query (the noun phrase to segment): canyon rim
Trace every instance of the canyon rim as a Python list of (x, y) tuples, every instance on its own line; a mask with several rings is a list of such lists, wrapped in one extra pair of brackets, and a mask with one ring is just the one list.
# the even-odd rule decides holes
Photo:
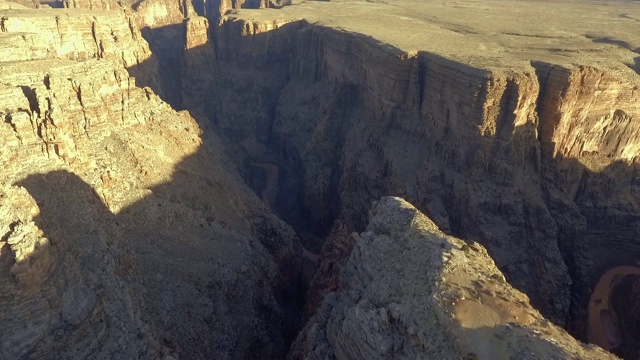
[(256, 1), (84, 0), (41, 2), (0, 0), (0, 339), (0, 359), (611, 359), (640, 357), (640, 115), (640, 5), (635, 1), (519, 1), (465, 0), (439, 3), (415, 0)]

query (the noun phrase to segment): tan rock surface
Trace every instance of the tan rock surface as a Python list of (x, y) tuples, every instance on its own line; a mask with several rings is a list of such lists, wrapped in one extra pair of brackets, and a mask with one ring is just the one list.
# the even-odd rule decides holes
[(0, 2), (0, 9), (4, 10), (11, 9), (28, 9), (29, 7), (25, 5), (14, 2), (11, 2), (4, 1)]
[[(114, 60), (129, 70), (141, 86), (158, 87), (158, 70), (156, 60), (131, 18), (121, 11), (111, 11), (46, 9), (36, 10), (3, 10), (0, 37), (4, 62), (43, 59), (52, 59), (63, 58), (75, 60), (83, 60), (97, 58)], [(144, 63), (144, 67), (137, 66)]]
[(207, 103), (210, 96), (208, 92), (215, 80), (215, 72), (211, 70), (215, 69), (215, 54), (213, 45), (209, 41), (209, 21), (203, 17), (193, 17), (186, 20), (185, 25), (186, 28), (185, 47), (181, 61), (181, 72), (179, 89), (181, 89), (182, 105), (193, 113), (198, 115), (204, 117), (208, 109), (211, 105)]
[(387, 358), (410, 359), (614, 359), (615, 357), (594, 346), (587, 346), (576, 341), (562, 329), (554, 326), (529, 305), (528, 297), (508, 284), (484, 248), (476, 243), (470, 244), (442, 233), (433, 222), (404, 200), (387, 196), (373, 206), (367, 231), (361, 234), (348, 261), (343, 266), (338, 289), (327, 296), (317, 314), (311, 319), (294, 344), (290, 359), (382, 359)]
[(144, 0), (133, 5), (136, 19), (140, 28), (148, 27), (152, 29), (175, 24), (181, 24), (185, 18), (196, 15), (191, 1), (165, 0)]
[(261, 23), (275, 21), (304, 19), (314, 24), (370, 36), (376, 41), (393, 46), (410, 54), (425, 51), (439, 54), (447, 58), (481, 68), (516, 68), (527, 67), (531, 60), (546, 61), (560, 65), (587, 64), (598, 67), (619, 68), (620, 63), (634, 64), (634, 59), (638, 56), (634, 49), (640, 48), (640, 36), (630, 29), (640, 21), (640, 11), (633, 1), (613, 1), (607, 2), (564, 0), (537, 1), (517, 0), (504, 7), (504, 2), (495, 0), (467, 0), (454, 3), (428, 2), (417, 0), (404, 0), (391, 2), (352, 0), (326, 1), (302, 1), (295, 5), (276, 10), (254, 11), (245, 9), (233, 16)]
[[(129, 57), (149, 55), (144, 40), (132, 38), (138, 31), (120, 11), (89, 14), (83, 10), (12, 10), (0, 12), (3, 23), (0, 48), (10, 44), (12, 58), (0, 61), (0, 161), (3, 171), (0, 180), (0, 278), (0, 359), (157, 358), (255, 358), (283, 358), (295, 315), (290, 293), (296, 293), (301, 249), (293, 232), (264, 207), (228, 163), (214, 134), (205, 136), (188, 112), (176, 112), (148, 88), (139, 88), (125, 68)], [(68, 24), (58, 32), (55, 22)], [(107, 42), (103, 28), (112, 30)]]
[[(191, 25), (189, 38), (198, 40), (183, 54), (184, 68), (211, 69), (215, 76), (199, 81), (181, 81), (185, 107), (207, 114), (228, 136), (239, 141), (257, 139), (283, 155), (282, 172), (303, 172), (300, 200), (286, 200), (287, 194), (277, 195), (281, 202), (299, 201), (312, 231), (325, 232), (337, 217), (352, 229), (362, 228), (369, 201), (381, 195), (396, 194), (412, 199), (447, 231), (484, 243), (513, 284), (531, 295), (536, 306), (555, 322), (563, 325), (568, 317), (572, 330), (584, 340), (588, 293), (597, 277), (610, 266), (633, 260), (639, 249), (633, 238), (640, 229), (637, 184), (638, 135), (638, 38), (628, 27), (638, 20), (637, 7), (623, 2), (608, 3), (557, 1), (539, 3), (520, 1), (505, 9), (501, 2), (470, 2), (439, 4), (411, 1), (390, 4), (355, 1), (306, 2), (276, 11), (241, 11), (223, 18), (210, 44), (203, 43), (205, 27)], [(341, 243), (321, 263), (316, 277), (319, 293), (333, 286), (333, 266), (340, 267)], [(208, 64), (198, 52), (215, 53), (216, 64)], [(614, 240), (619, 248), (603, 251)], [(611, 196), (602, 195), (609, 186)]]

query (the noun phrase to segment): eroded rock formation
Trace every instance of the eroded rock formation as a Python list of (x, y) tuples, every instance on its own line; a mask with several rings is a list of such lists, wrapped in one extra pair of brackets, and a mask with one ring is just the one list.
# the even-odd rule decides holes
[(37, 10), (3, 10), (0, 26), (3, 49), (3, 62), (51, 59), (87, 60), (95, 58), (113, 60), (129, 70), (140, 86), (159, 87), (157, 60), (150, 50), (147, 43), (143, 41), (140, 31), (132, 20), (122, 12), (112, 11), (104, 11), (39, 9)]
[[(393, 9), (381, 3), (364, 6), (348, 1), (339, 4), (307, 3), (273, 12), (243, 12), (223, 18), (220, 27), (214, 30), (215, 78), (209, 93), (207, 115), (225, 134), (240, 143), (255, 138), (279, 155), (281, 172), (295, 175), (281, 184), (277, 212), (301, 233), (313, 233), (309, 238), (326, 237), (336, 219), (347, 225), (347, 232), (364, 229), (369, 202), (388, 194), (403, 196), (431, 217), (445, 232), (484, 244), (511, 284), (530, 295), (533, 305), (556, 324), (565, 325), (580, 339), (587, 341), (587, 311), (590, 294), (599, 277), (609, 268), (634, 262), (638, 255), (637, 236), (640, 224), (638, 186), (638, 78), (633, 64), (637, 57), (634, 44), (640, 45), (620, 23), (599, 34), (579, 18), (561, 19), (529, 3), (526, 12), (546, 17), (563, 30), (541, 30), (532, 22), (519, 23), (518, 6), (508, 18), (499, 6), (486, 5), (486, 12), (502, 21), (488, 24), (473, 17), (473, 6), (456, 8), (410, 2)], [(407, 34), (399, 30), (407, 20), (423, 21), (422, 12), (413, 9), (428, 9), (442, 21), (433, 20), (422, 32)], [(382, 26), (373, 12), (391, 12)], [(552, 5), (559, 11), (570, 5), (558, 2)], [(557, 48), (567, 48), (566, 56), (558, 56)], [(346, 10), (354, 16), (347, 19), (339, 15)], [(635, 11), (622, 4), (616, 5), (625, 11)]]
[(384, 197), (373, 206), (367, 231), (360, 234), (349, 260), (343, 265), (338, 288), (326, 296), (316, 315), (311, 318), (292, 347), (289, 359), (382, 359), (387, 358), (412, 359), (418, 358), (441, 359), (525, 359), (558, 358), (611, 359), (616, 358), (594, 346), (587, 346), (578, 342), (562, 329), (550, 323), (529, 305), (528, 297), (510, 286), (482, 246), (476, 243), (470, 244), (442, 233), (433, 222), (401, 198)]

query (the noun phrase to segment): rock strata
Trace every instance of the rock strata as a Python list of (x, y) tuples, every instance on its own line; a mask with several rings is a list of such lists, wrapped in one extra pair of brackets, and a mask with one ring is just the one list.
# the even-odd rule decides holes
[(2, 175), (0, 179), (0, 289), (0, 359), (144, 358), (149, 359), (204, 358), (283, 358), (296, 326), (301, 249), (292, 230), (272, 214), (244, 184), (224, 155), (216, 135), (203, 133), (188, 112), (176, 112), (149, 88), (140, 88), (125, 67), (132, 61), (148, 62), (150, 54), (136, 27), (120, 12), (87, 12), (83, 10), (10, 10), (0, 14), (3, 22), (0, 45), (9, 56), (0, 60), (0, 127)]
[[(7, 10), (2, 12), (0, 36), (3, 52), (3, 62), (62, 58), (74, 60), (83, 60), (95, 58), (114, 60), (130, 71), (132, 76), (135, 76), (139, 85), (158, 88), (158, 71), (156, 59), (151, 53), (148, 45), (142, 38), (140, 31), (129, 17), (120, 11), (104, 11), (40, 9), (36, 10)], [(144, 63), (144, 67), (137, 66)]]
[[(366, 224), (366, 212), (370, 202), (384, 195), (403, 196), (425, 212), (446, 232), (485, 245), (511, 284), (529, 295), (535, 307), (554, 323), (567, 326), (584, 341), (589, 295), (599, 276), (614, 266), (631, 264), (639, 253), (635, 238), (640, 222), (637, 186), (638, 170), (638, 77), (634, 67), (639, 40), (620, 22), (595, 35), (597, 22), (618, 15), (598, 12), (599, 5), (585, 5), (584, 11), (603, 15), (591, 23), (575, 16), (564, 20), (555, 15), (577, 4), (552, 1), (556, 14), (526, 1), (508, 11), (493, 3), (483, 5), (485, 17), (476, 16), (472, 2), (458, 8), (412, 1), (394, 5), (345, 1), (335, 3), (311, 2), (272, 11), (244, 11), (224, 17), (213, 38), (217, 62), (207, 115), (226, 135), (241, 142), (253, 137), (279, 155), (282, 172), (297, 175), (286, 192), (280, 192), (277, 211), (300, 231), (325, 239), (337, 218), (351, 231), (361, 231)], [(545, 18), (553, 27), (542, 29), (535, 21), (523, 21), (518, 11), (526, 11), (530, 18)], [(400, 30), (408, 21), (423, 24), (422, 31), (407, 33)], [(635, 15), (637, 9), (618, 2), (616, 8)], [(557, 48), (569, 49), (559, 56)]]
[(182, 105), (193, 113), (206, 118), (207, 108), (212, 106), (207, 102), (210, 98), (209, 90), (215, 80), (215, 72), (211, 70), (215, 68), (215, 55), (214, 48), (209, 40), (209, 21), (203, 17), (196, 17), (187, 19), (185, 24), (186, 30), (185, 46), (181, 62), (181, 72), (179, 89), (181, 90)]
[[(552, 322), (627, 357), (637, 353), (635, 316), (624, 317), (638, 293), (635, 278), (619, 279), (607, 271), (633, 268), (639, 254), (640, 213), (639, 38), (631, 32), (640, 17), (637, 7), (628, 2), (520, 1), (507, 8), (498, 2), (431, 3), (417, 0), (304, 2), (281, 9), (246, 10), (283, 5), (264, 1), (185, 2), (169, 0), (145, 0), (131, 4), (104, 0), (66, 0), (66, 9), (27, 10), (25, 6), (0, 2), (0, 159), (4, 171), (0, 181), (0, 300), (0, 358), (283, 358), (301, 317), (300, 248), (295, 233), (269, 210), (277, 213), (303, 235), (308, 250), (322, 249), (305, 308), (313, 317), (294, 345), (291, 358), (467, 357), (609, 357), (605, 352), (579, 344), (544, 319), (528, 302)], [(369, 220), (366, 215), (372, 201), (386, 195), (398, 195), (414, 203), (430, 220), (402, 200), (384, 197)], [(266, 205), (241, 182), (236, 167), (259, 192)]]

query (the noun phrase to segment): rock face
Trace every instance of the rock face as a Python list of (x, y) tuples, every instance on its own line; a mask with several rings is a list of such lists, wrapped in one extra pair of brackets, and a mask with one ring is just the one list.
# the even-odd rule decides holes
[[(146, 64), (135, 67), (147, 72), (158, 72), (158, 66), (162, 75), (159, 79), (160, 83), (143, 83), (149, 86), (175, 109), (188, 109), (200, 113), (192, 97), (203, 97), (206, 93), (198, 84), (210, 85), (214, 56), (206, 51), (198, 55), (188, 54), (197, 51), (194, 47), (209, 41), (209, 22), (217, 24), (222, 16), (229, 11), (242, 8), (256, 9), (289, 5), (290, 1), (250, 0), (182, 1), (178, 0), (145, 0), (133, 2), (127, 2), (111, 0), (66, 0), (61, 4), (66, 8), (100, 10), (119, 10), (128, 14), (149, 44), (155, 56), (153, 67)], [(187, 90), (184, 95), (180, 89), (193, 87), (193, 91)], [(197, 84), (193, 86), (181, 86), (181, 83), (189, 84), (193, 82)], [(203, 79), (197, 79), (194, 74), (204, 75)], [(185, 68), (190, 70), (191, 74), (185, 74)], [(193, 57), (201, 58), (194, 62)], [(197, 68), (190, 69), (191, 64)]]
[[(635, 42), (622, 25), (608, 28), (609, 33), (594, 34), (581, 19), (549, 19), (562, 32), (542, 31), (532, 22), (516, 23), (518, 7), (506, 17), (501, 8), (487, 4), (487, 16), (496, 18), (496, 25), (473, 17), (471, 5), (454, 9), (407, 0), (397, 9), (381, 3), (364, 6), (350, 0), (339, 4), (307, 3), (275, 11), (245, 12), (225, 17), (214, 33), (216, 82), (211, 83), (208, 116), (226, 135), (240, 142), (254, 137), (280, 155), (281, 171), (298, 176), (280, 185), (277, 211), (299, 231), (325, 238), (337, 218), (347, 226), (348, 232), (364, 230), (369, 203), (383, 195), (403, 196), (431, 217), (444, 232), (485, 245), (510, 283), (530, 296), (533, 305), (556, 324), (566, 325), (584, 341), (589, 297), (598, 277), (611, 267), (632, 263), (639, 253), (636, 238), (640, 230), (640, 198), (638, 194), (638, 89), (640, 82), (633, 66)], [(400, 32), (406, 18), (427, 23), (424, 31), (410, 34)], [(532, 3), (523, 4), (530, 13), (547, 17), (545, 10)], [(424, 9), (446, 20), (440, 23), (422, 15)], [(572, 48), (568, 57), (558, 57), (554, 48)], [(610, 39), (622, 38), (623, 48), (610, 45)], [(383, 19), (374, 15), (385, 10), (394, 14)], [(563, 9), (564, 2), (553, 3), (554, 8)], [(520, 26), (518, 34), (504, 30)], [(348, 19), (340, 15), (347, 10), (353, 16)]]
[(314, 275), (310, 282), (307, 300), (307, 311), (310, 316), (314, 314), (326, 295), (339, 288), (339, 274), (342, 267), (349, 258), (357, 239), (359, 238), (357, 233), (350, 233), (347, 227), (341, 221), (336, 221), (320, 252)]
[[(155, 92), (176, 109), (182, 109), (182, 103), (180, 87), (175, 85), (180, 82), (180, 59), (185, 46), (185, 19), (203, 14), (202, 10), (197, 14), (192, 1), (165, 0), (147, 0), (130, 3), (112, 0), (73, 0), (64, 2), (65, 7), (79, 9), (118, 10), (127, 14), (132, 28), (140, 32), (153, 52), (155, 64), (151, 66), (147, 63), (139, 63), (135, 67), (138, 71), (162, 73), (158, 83), (152, 84), (144, 84), (151, 86)], [(205, 31), (204, 36), (208, 37)]]
[(401, 198), (385, 197), (373, 205), (367, 230), (360, 235), (350, 257), (342, 268), (338, 289), (326, 296), (318, 312), (307, 324), (292, 347), (289, 359), (381, 359), (388, 358), (409, 359), (422, 358), (445, 359), (525, 359), (556, 358), (611, 359), (616, 358), (594, 346), (587, 346), (578, 342), (563, 330), (553, 325), (530, 306), (527, 296), (510, 286), (483, 247), (476, 243), (470, 244), (441, 232), (433, 222)]
[(148, 47), (131, 21), (120, 12), (85, 12), (81, 10), (3, 10), (0, 47), (7, 56), (0, 61), (0, 127), (2, 175), (0, 182), (0, 348), (1, 359), (156, 358), (283, 358), (294, 335), (301, 250), (294, 232), (274, 216), (245, 185), (223, 154), (219, 140), (211, 134), (205, 136), (188, 112), (176, 112), (148, 88), (140, 88), (125, 68), (132, 61), (149, 62)]
[(222, 16), (233, 10), (244, 9), (258, 9), (275, 7), (279, 7), (291, 4), (291, 0), (215, 0), (211, 1), (204, 1), (204, 12), (207, 17), (211, 19), (218, 19)]
[(181, 92), (182, 105), (193, 113), (202, 117), (206, 117), (207, 108), (212, 106), (206, 102), (210, 97), (208, 91), (215, 80), (215, 72), (211, 70), (215, 68), (215, 57), (214, 48), (209, 41), (209, 21), (203, 17), (194, 17), (187, 20), (185, 24), (186, 29), (185, 34), (185, 46), (181, 62), (181, 74), (178, 88)]
[[(131, 19), (122, 12), (112, 11), (64, 10), (41, 9), (28, 11), (22, 10), (3, 10), (0, 35), (3, 47), (3, 58), (4, 62), (61, 58), (75, 60), (85, 60), (95, 58), (114, 60), (129, 70), (141, 86), (159, 87), (157, 60), (151, 53), (147, 43), (143, 40), (140, 32)], [(144, 67), (138, 66), (144, 63)]]

